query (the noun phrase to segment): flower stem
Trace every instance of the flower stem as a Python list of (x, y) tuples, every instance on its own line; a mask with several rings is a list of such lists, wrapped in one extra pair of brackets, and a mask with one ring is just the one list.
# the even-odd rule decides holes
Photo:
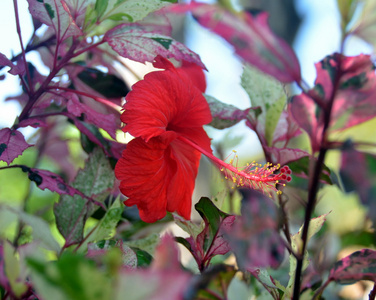
[[(274, 191), (278, 194), (282, 193), (276, 188), (276, 184), (280, 184), (280, 181), (289, 181), (292, 179), (289, 175), (292, 171), (286, 166), (284, 166), (279, 174), (274, 174), (275, 171), (279, 169), (280, 165), (273, 166), (268, 163), (263, 166), (254, 162), (248, 165), (242, 170), (240, 170), (232, 164), (234, 160), (230, 160), (230, 164), (221, 160), (192, 141), (182, 136), (178, 136), (180, 140), (191, 146), (212, 160), (214, 164), (218, 166), (225, 175), (225, 178), (230, 180), (239, 187), (243, 186), (262, 191), (272, 197), (270, 191)], [(237, 155), (235, 155), (235, 160), (237, 160)]]

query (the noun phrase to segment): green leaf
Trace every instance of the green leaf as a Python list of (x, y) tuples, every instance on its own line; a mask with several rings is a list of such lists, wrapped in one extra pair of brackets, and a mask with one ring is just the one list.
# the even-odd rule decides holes
[[(206, 197), (202, 197), (199, 202), (195, 206), (195, 208), (205, 222), (209, 228), (209, 234), (206, 238), (208, 239), (208, 247), (212, 243), (220, 229), (223, 224), (223, 220), (224, 220), (232, 215), (225, 213), (218, 209), (210, 199)], [(205, 247), (204, 250), (208, 250)]]
[(101, 18), (102, 16), (105, 12), (108, 6), (109, 1), (107, 0), (96, 0), (95, 7), (94, 5), (94, 10), (96, 11), (98, 18)]
[[(204, 281), (207, 285), (205, 288), (198, 291), (197, 299), (217, 300), (220, 295), (220, 299), (226, 299), (227, 293), (223, 292), (227, 291), (233, 279), (236, 272), (235, 268), (233, 266), (223, 265), (216, 265), (209, 271), (202, 274), (200, 279), (202, 282), (203, 287), (204, 285)], [(209, 282), (208, 284), (205, 282)]]
[(90, 234), (90, 235), (85, 238), (85, 242), (80, 245), (80, 250), (85, 251), (87, 246), (89, 242), (104, 240), (112, 237), (121, 218), (123, 210), (123, 206), (120, 200), (119, 196), (113, 203), (104, 216), (100, 220), (96, 225), (94, 230)]
[(245, 65), (241, 79), (241, 85), (247, 93), (250, 99), (252, 107), (259, 107), (262, 112), (255, 115), (255, 119), (257, 119), (258, 126), (262, 130), (264, 127), (264, 132), (262, 132), (265, 136), (268, 146), (272, 146), (273, 138), (278, 122), (287, 102), (287, 96), (283, 86), (280, 82), (260, 71), (248, 65)]
[[(371, 0), (365, 0), (361, 1), (359, 0), (354, 3), (349, 3), (345, 8), (349, 7), (349, 14), (350, 16), (354, 14), (356, 8), (358, 3), (362, 3), (360, 12), (355, 22), (351, 22), (352, 25), (348, 32), (355, 34), (369, 43), (374, 46), (376, 45), (376, 39), (374, 34), (376, 25), (376, 5), (375, 1)], [(341, 0), (344, 2), (354, 2), (349, 0)], [(341, 2), (340, 0), (337, 2)]]
[(245, 65), (241, 79), (241, 85), (249, 96), (251, 103), (253, 107), (260, 106), (263, 112), (263, 116), (265, 119), (266, 112), (271, 106), (274, 102), (278, 101), (282, 98), (287, 99), (283, 86), (280, 82), (260, 71), (248, 65)]
[(286, 103), (286, 97), (284, 94), (283, 96), (273, 103), (269, 107), (266, 112), (265, 131), (265, 137), (269, 146), (272, 146), (274, 133), (276, 129), (279, 119), (285, 107)]
[(7, 278), (11, 287), (12, 291), (17, 298), (27, 291), (26, 279), (24, 274), (21, 271), (20, 263), (15, 254), (15, 250), (10, 243), (6, 242), (3, 245), (4, 272)]
[(137, 259), (137, 267), (147, 267), (152, 263), (153, 259), (153, 257), (147, 252), (138, 248), (132, 248), (134, 247), (130, 248), (136, 253)]
[(61, 300), (65, 299), (78, 300), (99, 300), (112, 298), (112, 289), (110, 283), (110, 279), (106, 274), (96, 267), (94, 263), (81, 255), (66, 253), (55, 262), (48, 263), (31, 258), (28, 259), (28, 264), (31, 270), (31, 275), (35, 288), (39, 295), (45, 299), (49, 299), (53, 295), (55, 299)]
[(4, 206), (0, 206), (0, 211), (1, 215), (6, 214), (6, 218), (12, 218), (13, 215), (25, 224), (30, 226), (33, 231), (33, 237), (34, 241), (39, 241), (41, 246), (46, 249), (57, 252), (57, 254), (60, 250), (60, 247), (58, 243), (51, 233), (50, 227), (48, 223), (42, 219), (36, 216), (28, 214), (15, 208)]
[(250, 292), (246, 283), (238, 278), (234, 276), (228, 288), (227, 293), (227, 299), (230, 300), (246, 300), (250, 299)]
[[(98, 15), (100, 22), (109, 19), (118, 19), (119, 14), (124, 14), (126, 11), (127, 17), (127, 21), (132, 22), (136, 22), (145, 18), (148, 14), (157, 10), (169, 4), (170, 3), (166, 1), (156, 0), (110, 0), (106, 1), (102, 0), (99, 0), (98, 6), (96, 3), (96, 10), (99, 14)], [(105, 3), (102, 2), (107, 2), (107, 6)]]
[(120, 201), (120, 197), (118, 197), (114, 202), (110, 208), (108, 210), (103, 218), (101, 219), (97, 228), (90, 238), (92, 240), (99, 240), (109, 238), (113, 233), (119, 221), (120, 221), (123, 210), (123, 206), (121, 202)]
[(135, 269), (138, 264), (137, 260), (137, 256), (134, 250), (125, 244), (124, 244), (122, 240), (103, 240), (96, 243), (92, 243), (88, 245), (88, 256), (91, 257), (97, 257), (95, 256), (103, 257), (103, 250), (107, 251), (106, 252), (104, 259), (109, 267), (115, 270), (122, 266), (125, 266), (130, 269)]
[[(102, 150), (96, 147), (86, 162), (84, 169), (79, 171), (72, 185), (75, 188), (79, 190), (88, 197), (91, 197), (98, 201), (102, 201), (107, 197), (109, 189), (113, 188), (114, 178), (114, 174), (112, 169)], [(66, 240), (66, 246), (78, 243), (83, 239), (83, 230), (86, 220), (93, 212), (95, 208), (93, 204), (88, 200), (76, 195), (73, 197), (66, 195), (62, 195), (58, 203), (55, 205), (54, 210), (57, 225), (60, 232)]]
[(135, 247), (145, 251), (151, 254), (153, 254), (158, 243), (159, 243), (160, 239), (160, 237), (158, 233), (154, 233), (142, 239), (135, 240), (129, 241), (127, 241), (124, 243), (131, 247)]
[[(290, 279), (286, 287), (286, 292), (285, 290), (284, 298), (289, 299), (289, 297), (292, 297), (293, 288), (295, 277), (296, 266), (297, 262), (296, 258), (291, 254), (289, 259), (290, 263), (290, 269), (289, 273)], [(329, 213), (323, 215), (310, 220), (307, 238), (307, 245), (310, 240), (322, 227), (326, 219), (326, 217)], [(292, 235), (291, 240), (291, 244), (292, 250), (296, 253), (301, 253), (302, 241), (302, 237), (303, 225), (296, 234)], [(304, 256), (302, 272), (308, 267), (310, 261), (308, 257), (308, 251), (306, 249)]]

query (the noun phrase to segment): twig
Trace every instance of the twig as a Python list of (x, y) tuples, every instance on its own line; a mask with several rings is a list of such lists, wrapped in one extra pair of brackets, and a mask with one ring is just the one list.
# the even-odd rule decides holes
[(331, 118), (331, 113), (336, 94), (341, 76), (341, 64), (342, 66), (341, 56), (338, 56), (338, 61), (337, 72), (333, 86), (333, 91), (331, 97), (325, 105), (321, 107), (321, 110), (324, 115), (324, 123), (320, 145), (319, 155), (313, 171), (313, 175), (310, 181), (308, 195), (308, 199), (302, 233), (302, 244), (300, 253), (301, 257), (297, 259), (297, 263), (295, 275), (294, 287), (293, 296), (292, 300), (298, 300), (300, 293), (301, 279), (303, 264), (304, 254), (307, 247), (309, 223), (313, 213), (315, 206), (317, 193), (318, 191), (320, 175), (324, 164), (325, 158), (327, 151), (326, 144), (327, 146), (327, 130), (328, 130)]
[[(13, 0), (15, 15), (17, 32), (19, 39), (22, 53), (23, 61), (24, 65), (25, 63), (25, 70), (27, 77), (27, 83), (25, 86), (25, 88), (28, 92), (28, 94), (33, 93), (33, 88), (31, 80), (31, 78), (26, 59), (26, 56), (24, 47), (22, 39), (20, 24), (19, 16), (18, 11), (18, 5), (17, 0)], [(24, 82), (22, 75), (19, 75), (22, 82), (23, 80)]]

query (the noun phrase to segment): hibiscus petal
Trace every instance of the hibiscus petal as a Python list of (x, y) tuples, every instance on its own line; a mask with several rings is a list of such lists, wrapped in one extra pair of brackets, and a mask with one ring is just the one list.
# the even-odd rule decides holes
[(147, 222), (154, 222), (159, 219), (163, 218), (166, 214), (167, 198), (167, 191), (169, 180), (172, 172), (176, 169), (174, 165), (168, 165), (169, 161), (165, 159), (165, 151), (167, 147), (160, 139), (156, 138), (152, 139), (147, 143), (140, 138), (137, 138), (128, 143), (127, 147), (123, 152), (122, 157), (115, 166), (115, 176), (121, 181), (120, 186), (121, 192), (129, 198), (124, 204), (128, 206), (137, 205), (139, 210), (141, 219)]
[(152, 138), (147, 143), (141, 138), (137, 138), (128, 143), (127, 147), (123, 152), (123, 156), (118, 162), (115, 168), (115, 175), (121, 181), (120, 186), (121, 192), (129, 198), (124, 204), (128, 206), (137, 205), (139, 210), (141, 219), (146, 222), (154, 222), (162, 218), (166, 215), (166, 211), (175, 212), (187, 219), (190, 219), (191, 207), (191, 198), (194, 187), (194, 183), (198, 168), (200, 156), (200, 153), (177, 139), (171, 140), (177, 135), (172, 132), (167, 132), (161, 137)]
[(197, 175), (201, 153), (196, 150), (192, 149), (192, 147), (177, 139), (170, 144), (171, 151), (170, 158), (176, 162), (177, 169), (175, 174), (171, 179), (168, 191), (167, 192), (167, 210), (171, 212), (176, 211), (178, 214), (186, 219), (190, 219), (192, 200), (192, 195), (195, 184), (195, 179)]
[(123, 130), (128, 132), (135, 137), (141, 137), (147, 141), (161, 134), (166, 131), (172, 130), (178, 133), (180, 128), (186, 128), (199, 127), (210, 122), (211, 118), (210, 110), (208, 105), (200, 90), (194, 86), (192, 82), (187, 76), (179, 75), (174, 71), (166, 70), (153, 72), (146, 75), (144, 80), (140, 81), (133, 85), (132, 90), (126, 97), (127, 101), (124, 107), (125, 111), (122, 115), (121, 119), (126, 125)]
[(161, 56), (157, 56), (153, 64), (154, 67), (157, 68), (168, 70), (175, 72), (182, 77), (187, 77), (187, 79), (191, 80), (196, 87), (203, 93), (205, 92), (206, 88), (206, 80), (205, 75), (201, 67), (196, 64), (187, 61), (183, 61), (181, 68), (175, 68), (171, 62), (165, 58)]

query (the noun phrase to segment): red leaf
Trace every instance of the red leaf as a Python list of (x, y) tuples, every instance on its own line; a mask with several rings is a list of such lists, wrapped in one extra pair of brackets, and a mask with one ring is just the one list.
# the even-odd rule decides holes
[(244, 189), (240, 190), (243, 195), (243, 202), (241, 210), (241, 216), (236, 219), (230, 231), (226, 232), (226, 237), (232, 249), (236, 256), (239, 267), (252, 270), (256, 267), (271, 267), (275, 268), (279, 266), (283, 259), (284, 253), (284, 247), (280, 237), (277, 231), (278, 223), (277, 211), (275, 205), (269, 198), (258, 192), (250, 189)]
[(58, 43), (66, 39), (71, 36), (79, 36), (83, 34), (80, 29), (76, 24), (71, 15), (68, 7), (64, 0), (44, 0), (40, 1), (36, 0), (28, 0), (29, 6), (29, 10), (32, 16), (40, 21), (45, 24), (52, 27), (55, 30)]
[(10, 70), (7, 72), (13, 75), (22, 75), (26, 72), (25, 71), (24, 65), (21, 60), (19, 60), (17, 65), (14, 65), (4, 54), (0, 53), (0, 66), (6, 66), (10, 67)]
[(152, 62), (157, 55), (167, 58), (174, 58), (179, 61), (183, 61), (183, 60), (194, 63), (205, 69), (205, 65), (201, 61), (198, 55), (189, 49), (184, 45), (180, 43), (168, 36), (154, 31), (150, 32), (148, 28), (144, 29), (137, 26), (126, 24), (122, 24), (107, 32), (104, 37), (104, 38), (117, 53), (122, 56), (138, 62), (144, 63), (147, 61)]
[(16, 158), (23, 153), (23, 151), (32, 146), (26, 143), (25, 139), (22, 133), (16, 130), (12, 130), (9, 128), (4, 128), (0, 130), (0, 160), (4, 161), (9, 164)]
[(341, 284), (351, 284), (358, 281), (363, 280), (367, 280), (376, 281), (376, 251), (369, 249), (363, 249), (353, 253), (337, 262), (330, 272), (328, 281), (335, 281)]
[(301, 77), (299, 63), (295, 54), (289, 45), (283, 40), (278, 37), (271, 31), (267, 22), (267, 14), (262, 13), (255, 17), (245, 12), (235, 15), (217, 5), (204, 4), (204, 3), (191, 2), (190, 4), (176, 5), (169, 6), (165, 11), (176, 13), (191, 11), (196, 20), (203, 26), (211, 30), (222, 37), (228, 42), (235, 47), (236, 53), (247, 62), (253, 65), (283, 82), (300, 81)]

